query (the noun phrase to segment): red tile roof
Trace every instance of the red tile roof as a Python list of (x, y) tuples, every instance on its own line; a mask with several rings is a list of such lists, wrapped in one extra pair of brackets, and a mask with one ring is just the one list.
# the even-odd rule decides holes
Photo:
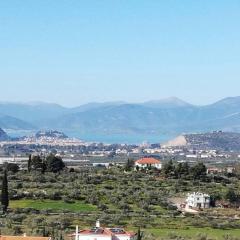
[[(103, 230), (98, 232), (94, 232), (90, 230), (83, 230), (79, 232), (79, 235), (112, 235), (112, 233), (111, 232), (106, 230), (107, 229), (103, 229)], [(75, 236), (75, 234), (72, 235)]]
[[(90, 236), (94, 235), (111, 236), (117, 236), (119, 235), (124, 236), (122, 235), (131, 236), (135, 236), (136, 234), (132, 232), (127, 232), (123, 230), (122, 232), (113, 232), (111, 228), (99, 228), (99, 231), (95, 231), (97, 232), (90, 230), (83, 230), (78, 233), (80, 236), (83, 235)], [(75, 233), (71, 235), (72, 237), (76, 235)]]
[(144, 157), (146, 158), (142, 158), (136, 161), (135, 163), (142, 164), (159, 164), (162, 162), (154, 158), (148, 158)]

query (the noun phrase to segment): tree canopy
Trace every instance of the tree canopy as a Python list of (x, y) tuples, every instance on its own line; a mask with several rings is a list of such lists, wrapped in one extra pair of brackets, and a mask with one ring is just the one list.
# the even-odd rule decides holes
[(65, 166), (65, 165), (61, 157), (58, 157), (52, 154), (51, 153), (48, 157), (47, 155), (46, 162), (46, 171), (50, 172), (54, 172), (55, 173), (63, 170)]
[(50, 154), (45, 158), (38, 156), (40, 155), (30, 157), (29, 160), (28, 165), (28, 169), (29, 171), (33, 170), (40, 171), (43, 173), (46, 171), (56, 173), (63, 170), (65, 166), (65, 165), (61, 157), (55, 156), (54, 154)]

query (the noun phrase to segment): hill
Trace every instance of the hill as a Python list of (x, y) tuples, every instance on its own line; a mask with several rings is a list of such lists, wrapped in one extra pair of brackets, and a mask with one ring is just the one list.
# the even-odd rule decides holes
[(200, 134), (191, 134), (185, 135), (186, 140), (188, 145), (190, 145), (196, 149), (214, 149), (228, 151), (234, 150), (235, 151), (239, 151), (240, 149), (240, 133), (236, 133), (224, 132), (221, 131), (217, 132), (208, 133)]
[(38, 131), (35, 135), (36, 138), (50, 138), (63, 139), (68, 138), (67, 135), (66, 135), (62, 132), (57, 131), (53, 130), (48, 130), (50, 131)]
[(194, 149), (213, 149), (227, 151), (240, 151), (240, 133), (235, 133), (218, 131), (216, 132), (205, 133), (197, 134), (188, 134), (180, 136), (164, 144), (166, 147), (175, 146), (185, 146)]

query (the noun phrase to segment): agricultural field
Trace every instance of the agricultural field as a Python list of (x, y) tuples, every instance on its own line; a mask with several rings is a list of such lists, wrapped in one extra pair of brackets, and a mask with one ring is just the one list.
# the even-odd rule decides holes
[(158, 239), (215, 239), (219, 240), (232, 239), (240, 239), (240, 229), (235, 229), (225, 230), (221, 229), (205, 228), (196, 228), (190, 227), (186, 229), (177, 229), (179, 230), (173, 229), (147, 229), (146, 231), (146, 235), (150, 232), (154, 238)]
[(221, 209), (213, 208), (202, 211), (197, 215), (184, 215), (171, 203), (170, 198), (184, 198), (188, 192), (196, 191), (202, 191), (220, 199), (225, 199), (229, 189), (233, 189), (235, 194), (239, 192), (240, 183), (237, 176), (227, 177), (209, 177), (205, 176), (195, 179), (190, 175), (179, 175), (168, 174), (154, 170), (138, 172), (117, 167), (109, 169), (95, 169), (65, 170), (57, 173), (49, 172), (42, 173), (37, 171), (30, 171), (8, 172), (8, 183), (10, 203), (7, 214), (3, 214), (0, 219), (1, 233), (6, 234), (18, 234), (38, 235), (49, 234), (58, 240), (59, 232), (64, 233), (67, 239), (68, 234), (73, 232), (76, 225), (83, 229), (93, 226), (98, 218), (103, 226), (117, 226), (136, 231), (139, 227), (144, 233), (143, 240), (158, 239), (235, 239), (240, 238), (240, 209)]
[(93, 205), (84, 203), (85, 202), (77, 201), (73, 203), (67, 203), (62, 201), (46, 200), (27, 200), (23, 199), (25, 200), (16, 200), (10, 201), (10, 209), (17, 209), (32, 208), (38, 210), (43, 210), (50, 209), (58, 211), (63, 211), (68, 210), (74, 212), (89, 212), (96, 211), (97, 207)]

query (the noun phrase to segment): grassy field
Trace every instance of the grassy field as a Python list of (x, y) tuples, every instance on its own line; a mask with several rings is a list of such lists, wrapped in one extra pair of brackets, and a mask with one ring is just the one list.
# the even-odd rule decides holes
[(89, 204), (85, 204), (85, 203), (79, 201), (74, 203), (66, 203), (62, 201), (44, 200), (43, 201), (39, 200), (17, 200), (15, 201), (10, 201), (10, 208), (14, 209), (19, 208), (32, 208), (38, 210), (52, 209), (55, 210), (69, 210), (75, 212), (88, 212), (95, 211), (97, 208), (94, 206)]
[(146, 233), (151, 233), (155, 235), (153, 236), (160, 237), (165, 237), (171, 235), (179, 235), (183, 237), (195, 237), (199, 234), (207, 234), (207, 236), (215, 239), (216, 238), (220, 240), (224, 239), (224, 235), (226, 235), (228, 234), (235, 237), (240, 237), (240, 229), (234, 229), (226, 230), (207, 228), (199, 228), (189, 227), (189, 229), (150, 229), (146, 230)]

